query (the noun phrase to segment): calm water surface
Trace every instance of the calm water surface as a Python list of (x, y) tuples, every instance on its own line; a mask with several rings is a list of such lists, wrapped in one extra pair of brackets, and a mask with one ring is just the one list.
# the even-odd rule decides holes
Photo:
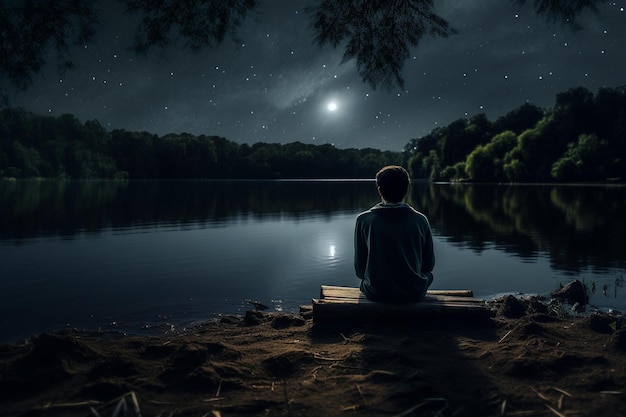
[[(22, 339), (39, 332), (68, 326), (81, 328), (153, 333), (177, 329), (224, 314), (242, 314), (251, 307), (245, 300), (256, 300), (275, 310), (293, 312), (318, 294), (320, 284), (358, 286), (352, 265), (354, 220), (358, 213), (378, 202), (374, 182), (365, 181), (238, 181), (75, 181), (0, 181), (0, 342)], [(623, 282), (626, 263), (626, 221), (622, 211), (626, 204), (626, 188), (619, 186), (572, 186), (540, 185), (510, 186), (413, 183), (408, 202), (429, 216), (434, 233), (437, 262), (433, 288), (471, 288), (479, 298), (505, 293), (548, 293), (575, 278), (585, 281), (592, 292), (591, 303), (600, 307), (626, 310)]]

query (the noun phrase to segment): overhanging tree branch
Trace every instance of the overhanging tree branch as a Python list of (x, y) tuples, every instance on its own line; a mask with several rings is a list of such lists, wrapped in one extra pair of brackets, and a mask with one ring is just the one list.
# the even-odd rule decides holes
[[(315, 34), (314, 42), (322, 46), (329, 45), (334, 48), (344, 45), (343, 62), (354, 60), (361, 79), (373, 88), (404, 87), (403, 67), (424, 36), (447, 37), (457, 32), (447, 20), (434, 12), (435, 0), (317, 0), (314, 6), (307, 8)], [(91, 43), (99, 26), (97, 0), (0, 0), (0, 99), (7, 103), (6, 88), (27, 89), (32, 85), (33, 77), (40, 73), (51, 53), (60, 73), (73, 66), (70, 46)], [(260, 4), (262, 0), (119, 0), (128, 13), (140, 16), (132, 49), (139, 54), (146, 54), (155, 48), (164, 49), (182, 40), (183, 47), (195, 51), (216, 47), (229, 36), (238, 43), (237, 30)], [(581, 28), (575, 19), (586, 10), (597, 11), (596, 4), (604, 3), (608, 0), (532, 0), (532, 5), (536, 13), (551, 23), (561, 22), (575, 29)], [(531, 0), (509, 0), (514, 4), (523, 6)]]

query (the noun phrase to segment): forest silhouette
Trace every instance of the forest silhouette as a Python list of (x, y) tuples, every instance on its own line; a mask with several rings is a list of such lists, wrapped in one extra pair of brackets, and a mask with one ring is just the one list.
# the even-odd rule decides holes
[(252, 144), (239, 144), (222, 137), (174, 133), (161, 136), (147, 132), (136, 132), (117, 129), (109, 132), (96, 120), (82, 122), (69, 113), (58, 117), (38, 115), (19, 108), (8, 108), (0, 111), (0, 178), (107, 179), (264, 179), (329, 178), (369, 178), (382, 166), (395, 163), (407, 166), (413, 178), (437, 181), (506, 182), (584, 182), (623, 181), (626, 170), (626, 87), (600, 89), (595, 95), (583, 86), (557, 94), (555, 105), (549, 110), (526, 103), (491, 122), (484, 113), (454, 121), (447, 126), (434, 129), (425, 136), (409, 140), (402, 152), (365, 148), (340, 149), (330, 144), (317, 145), (295, 142), (284, 144), (259, 142)]

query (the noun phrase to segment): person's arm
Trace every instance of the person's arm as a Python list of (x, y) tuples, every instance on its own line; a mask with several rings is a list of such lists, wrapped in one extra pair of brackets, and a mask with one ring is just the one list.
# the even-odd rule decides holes
[(435, 263), (434, 246), (433, 242), (432, 231), (429, 224), (427, 222), (427, 228), (426, 232), (424, 236), (424, 241), (422, 247), (422, 272), (430, 272), (434, 269)]
[(362, 234), (361, 225), (358, 218), (357, 219), (355, 227), (354, 240), (354, 263), (356, 275), (359, 279), (364, 279), (366, 266), (367, 263), (368, 251), (366, 243), (363, 238)]

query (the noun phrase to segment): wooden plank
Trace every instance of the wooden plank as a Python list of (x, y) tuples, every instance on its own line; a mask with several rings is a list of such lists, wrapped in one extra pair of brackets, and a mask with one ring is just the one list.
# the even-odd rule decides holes
[(370, 309), (378, 310), (383, 309), (395, 310), (416, 309), (420, 309), (424, 306), (425, 309), (436, 308), (442, 308), (455, 307), (461, 309), (473, 310), (474, 309), (483, 309), (487, 304), (471, 303), (447, 302), (430, 302), (408, 303), (379, 303), (366, 300), (367, 301), (352, 299), (333, 300), (321, 299), (312, 299), (312, 305), (333, 305), (338, 307)]
[(452, 306), (473, 308), (477, 307), (482, 308), (486, 306), (485, 302), (480, 300), (471, 303), (459, 301), (446, 301), (432, 300), (422, 301), (418, 303), (379, 303), (368, 300), (352, 299), (318, 299), (314, 302), (321, 304), (355, 305), (360, 305), (364, 308), (372, 307), (370, 305), (379, 305), (386, 306), (389, 308), (393, 308), (398, 305), (419, 307), (419, 305), (425, 305), (423, 304), (431, 305)]
[(322, 285), (320, 289), (320, 298), (324, 298), (328, 296), (340, 297), (355, 298), (364, 297), (363, 293), (361, 292), (359, 288), (351, 287), (346, 287), (332, 286)]
[(312, 306), (312, 317), (315, 322), (325, 322), (341, 320), (373, 320), (394, 321), (412, 319), (427, 319), (450, 317), (463, 320), (468, 319), (490, 317), (493, 313), (487, 308), (484, 300), (475, 299), (471, 290), (429, 290), (425, 298), (417, 303), (381, 303), (372, 301), (366, 298), (359, 288), (321, 285), (320, 299), (313, 299)]
[(455, 290), (451, 289), (445, 290), (442, 289), (438, 290), (428, 290), (427, 293), (429, 295), (445, 295), (461, 297), (469, 297), (469, 298), (473, 297), (473, 291), (471, 290), (463, 289), (459, 289)]
[(343, 320), (353, 320), (384, 321), (425, 320), (448, 318), (462, 320), (487, 318), (492, 315), (490, 311), (482, 305), (435, 303), (420, 303), (398, 304), (347, 302), (339, 303), (314, 299), (313, 304), (313, 320), (318, 323), (327, 322), (335, 322)]
[[(365, 295), (358, 289), (360, 288), (322, 285), (320, 293), (320, 298), (333, 297), (360, 298), (365, 298)], [(473, 292), (470, 290), (428, 290), (427, 295), (435, 295), (463, 297), (473, 297)]]
[[(359, 288), (355, 287), (333, 286), (325, 285), (321, 285), (321, 296), (324, 296), (326, 294), (344, 294), (347, 296), (357, 296), (362, 294)], [(472, 297), (474, 293), (470, 290), (443, 290), (428, 290), (427, 293), (431, 295), (446, 295), (457, 296)]]
[[(485, 300), (478, 299), (471, 297), (459, 297), (455, 296), (435, 295), (426, 295), (422, 301), (422, 302), (431, 301), (436, 301), (440, 302), (451, 301), (471, 303), (478, 302), (482, 303)], [(371, 301), (364, 297), (347, 297), (331, 295), (319, 299), (346, 300), (356, 300)]]
[[(431, 296), (427, 295), (424, 299), (419, 302), (424, 303), (447, 303), (470, 304), (483, 304), (486, 302), (484, 300), (472, 298), (464, 297), (440, 296)], [(319, 299), (323, 301), (334, 302), (352, 302), (369, 303), (373, 303), (376, 301), (372, 301), (364, 297), (355, 298), (341, 297), (325, 297)]]

